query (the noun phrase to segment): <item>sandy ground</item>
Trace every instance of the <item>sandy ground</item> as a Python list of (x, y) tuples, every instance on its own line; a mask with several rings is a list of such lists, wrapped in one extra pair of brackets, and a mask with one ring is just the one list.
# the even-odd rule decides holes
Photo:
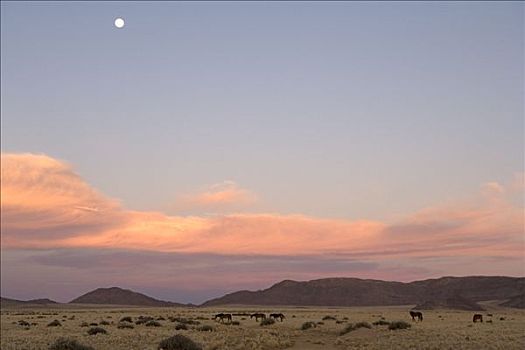
[[(178, 333), (184, 334), (202, 345), (204, 349), (328, 349), (525, 349), (525, 311), (493, 306), (489, 302), (487, 311), (483, 312), (485, 322), (473, 324), (472, 319), (473, 312), (445, 310), (425, 311), (423, 322), (412, 322), (408, 314), (410, 306), (390, 307), (326, 308), (270, 307), (178, 308), (156, 308), (61, 306), (54, 308), (1, 309), (1, 350), (26, 349), (47, 349), (58, 337), (68, 337), (100, 350), (111, 349), (156, 349), (161, 340)], [(216, 322), (210, 318), (217, 312), (248, 313), (256, 312), (281, 312), (287, 316), (285, 320), (266, 327), (246, 316), (233, 316), (234, 321), (239, 321), (240, 325), (227, 325)], [(388, 330), (387, 326), (374, 326), (370, 329), (361, 328), (343, 335), (339, 334), (348, 324), (363, 321), (371, 323), (382, 318), (388, 321), (405, 320), (413, 326), (408, 330)], [(133, 324), (134, 329), (117, 329), (118, 321), (125, 316), (132, 316), (134, 323), (140, 315), (159, 318), (160, 327), (149, 327)], [(82, 322), (100, 323), (104, 319), (110, 325), (98, 325), (107, 330), (108, 334), (87, 335), (87, 330), (92, 327), (81, 327)], [(189, 330), (175, 330), (176, 322), (171, 322), (168, 317), (180, 317), (197, 321), (201, 324), (188, 325)], [(301, 324), (309, 321), (316, 323), (317, 327), (301, 331)], [(210, 325), (215, 329), (211, 332), (198, 331), (198, 326)], [(47, 324), (56, 319), (63, 325), (49, 328)], [(24, 320), (33, 325), (28, 326), (18, 325), (19, 320)], [(326, 316), (333, 316), (337, 320), (321, 320)]]

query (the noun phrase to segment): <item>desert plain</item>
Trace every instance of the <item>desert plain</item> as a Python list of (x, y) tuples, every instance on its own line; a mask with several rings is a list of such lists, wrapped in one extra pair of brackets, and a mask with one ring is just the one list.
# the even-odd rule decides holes
[[(306, 307), (230, 306), (203, 308), (179, 307), (154, 308), (92, 305), (63, 305), (52, 307), (45, 306), (30, 308), (4, 308), (1, 312), (1, 350), (25, 350), (48, 349), (59, 338), (75, 339), (81, 344), (89, 346), (97, 350), (122, 349), (150, 350), (157, 349), (161, 341), (176, 334), (183, 334), (197, 343), (205, 350), (234, 349), (409, 349), (525, 349), (525, 310), (500, 307), (496, 302), (484, 302), (485, 311), (480, 312), (447, 310), (423, 310), (424, 318), (422, 322), (412, 321), (408, 312), (413, 305), (380, 307)], [(247, 315), (256, 312), (270, 313), (281, 312), (287, 318), (269, 325), (262, 325)], [(387, 324), (381, 325), (377, 321), (404, 321), (410, 324), (410, 328), (390, 330)], [(235, 314), (231, 324), (213, 320), (214, 315), (222, 312)], [(342, 334), (346, 327), (365, 321), (372, 328), (362, 327)], [(89, 335), (88, 330), (94, 327), (100, 327), (106, 330), (106, 334)], [(484, 322), (472, 323), (473, 313), (482, 313)], [(136, 324), (140, 316), (153, 318), (155, 322)], [(302, 330), (305, 322), (313, 322), (315, 326)], [(59, 320), (60, 326), (47, 326), (55, 320)], [(130, 317), (132, 322), (118, 322), (125, 317)], [(119, 324), (128, 324), (128, 328), (119, 328)], [(24, 320), (29, 326), (21, 324)]]

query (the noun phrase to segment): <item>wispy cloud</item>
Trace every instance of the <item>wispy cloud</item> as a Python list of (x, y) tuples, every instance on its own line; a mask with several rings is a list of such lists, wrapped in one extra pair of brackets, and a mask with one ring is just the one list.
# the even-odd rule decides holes
[(233, 181), (223, 181), (223, 182), (208, 186), (194, 193), (185, 194), (180, 196), (170, 208), (172, 210), (177, 213), (182, 213), (195, 211), (204, 212), (209, 212), (209, 211), (222, 213), (226, 211), (233, 211), (248, 207), (255, 203), (258, 200), (256, 194), (249, 190), (241, 187)]

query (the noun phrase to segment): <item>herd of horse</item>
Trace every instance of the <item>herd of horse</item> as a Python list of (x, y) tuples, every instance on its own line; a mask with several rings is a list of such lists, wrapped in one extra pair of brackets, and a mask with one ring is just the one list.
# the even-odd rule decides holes
[[(251, 319), (255, 318), (256, 322), (259, 322), (259, 320), (264, 320), (268, 317), (264, 313), (242, 314), (220, 313), (215, 315), (213, 319), (222, 323), (226, 320), (230, 323), (232, 322), (232, 317), (235, 316), (250, 316), (250, 320)], [(285, 315), (281, 313), (272, 313), (268, 315), (270, 319), (279, 320), (280, 320), (282, 323), (285, 318)]]
[[(250, 320), (255, 318), (256, 322), (267, 319), (267, 315), (263, 313), (243, 314), (220, 313), (215, 315), (213, 319), (222, 323), (226, 320), (230, 323), (232, 322), (232, 316), (250, 316)], [(423, 312), (410, 310), (409, 313), (413, 321), (418, 321), (423, 322)], [(281, 313), (272, 313), (268, 315), (270, 319), (280, 320), (282, 323), (285, 318), (285, 315)], [(474, 314), (473, 319), (474, 323), (478, 322), (483, 322), (483, 316), (480, 314)]]

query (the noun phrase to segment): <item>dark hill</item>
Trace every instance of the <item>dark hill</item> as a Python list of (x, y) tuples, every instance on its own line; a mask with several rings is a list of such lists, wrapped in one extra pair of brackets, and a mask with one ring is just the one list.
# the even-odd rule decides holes
[(2, 307), (21, 306), (42, 305), (54, 304), (58, 304), (57, 302), (49, 299), (36, 299), (24, 301), (22, 300), (13, 299), (1, 297), (0, 300), (0, 306)]
[(150, 306), (155, 307), (178, 306), (184, 306), (186, 305), (171, 302), (158, 300), (140, 293), (129, 290), (116, 287), (112, 287), (108, 288), (99, 288), (83, 295), (69, 302), (71, 303), (80, 304), (98, 304), (121, 305)]
[(426, 302), (432, 302), (436, 304), (451, 305), (448, 307), (476, 307), (469, 303), (487, 300), (501, 300), (508, 299), (525, 291), (525, 278), (474, 276), (467, 277), (445, 277), (407, 283), (376, 280), (351, 278), (330, 278), (301, 282), (286, 280), (276, 284), (267, 289), (259, 291), (239, 291), (206, 302), (201, 306), (210, 306), (230, 304), (249, 305), (292, 305), (315, 306), (358, 306), (422, 304)]
[(484, 311), (485, 309), (475, 302), (469, 299), (465, 298), (461, 296), (452, 296), (444, 299), (430, 300), (416, 306), (414, 309), (419, 310), (449, 309), (461, 310), (472, 311)]
[(504, 302), (500, 304), (502, 306), (514, 308), (525, 309), (525, 293), (519, 295), (517, 295)]

